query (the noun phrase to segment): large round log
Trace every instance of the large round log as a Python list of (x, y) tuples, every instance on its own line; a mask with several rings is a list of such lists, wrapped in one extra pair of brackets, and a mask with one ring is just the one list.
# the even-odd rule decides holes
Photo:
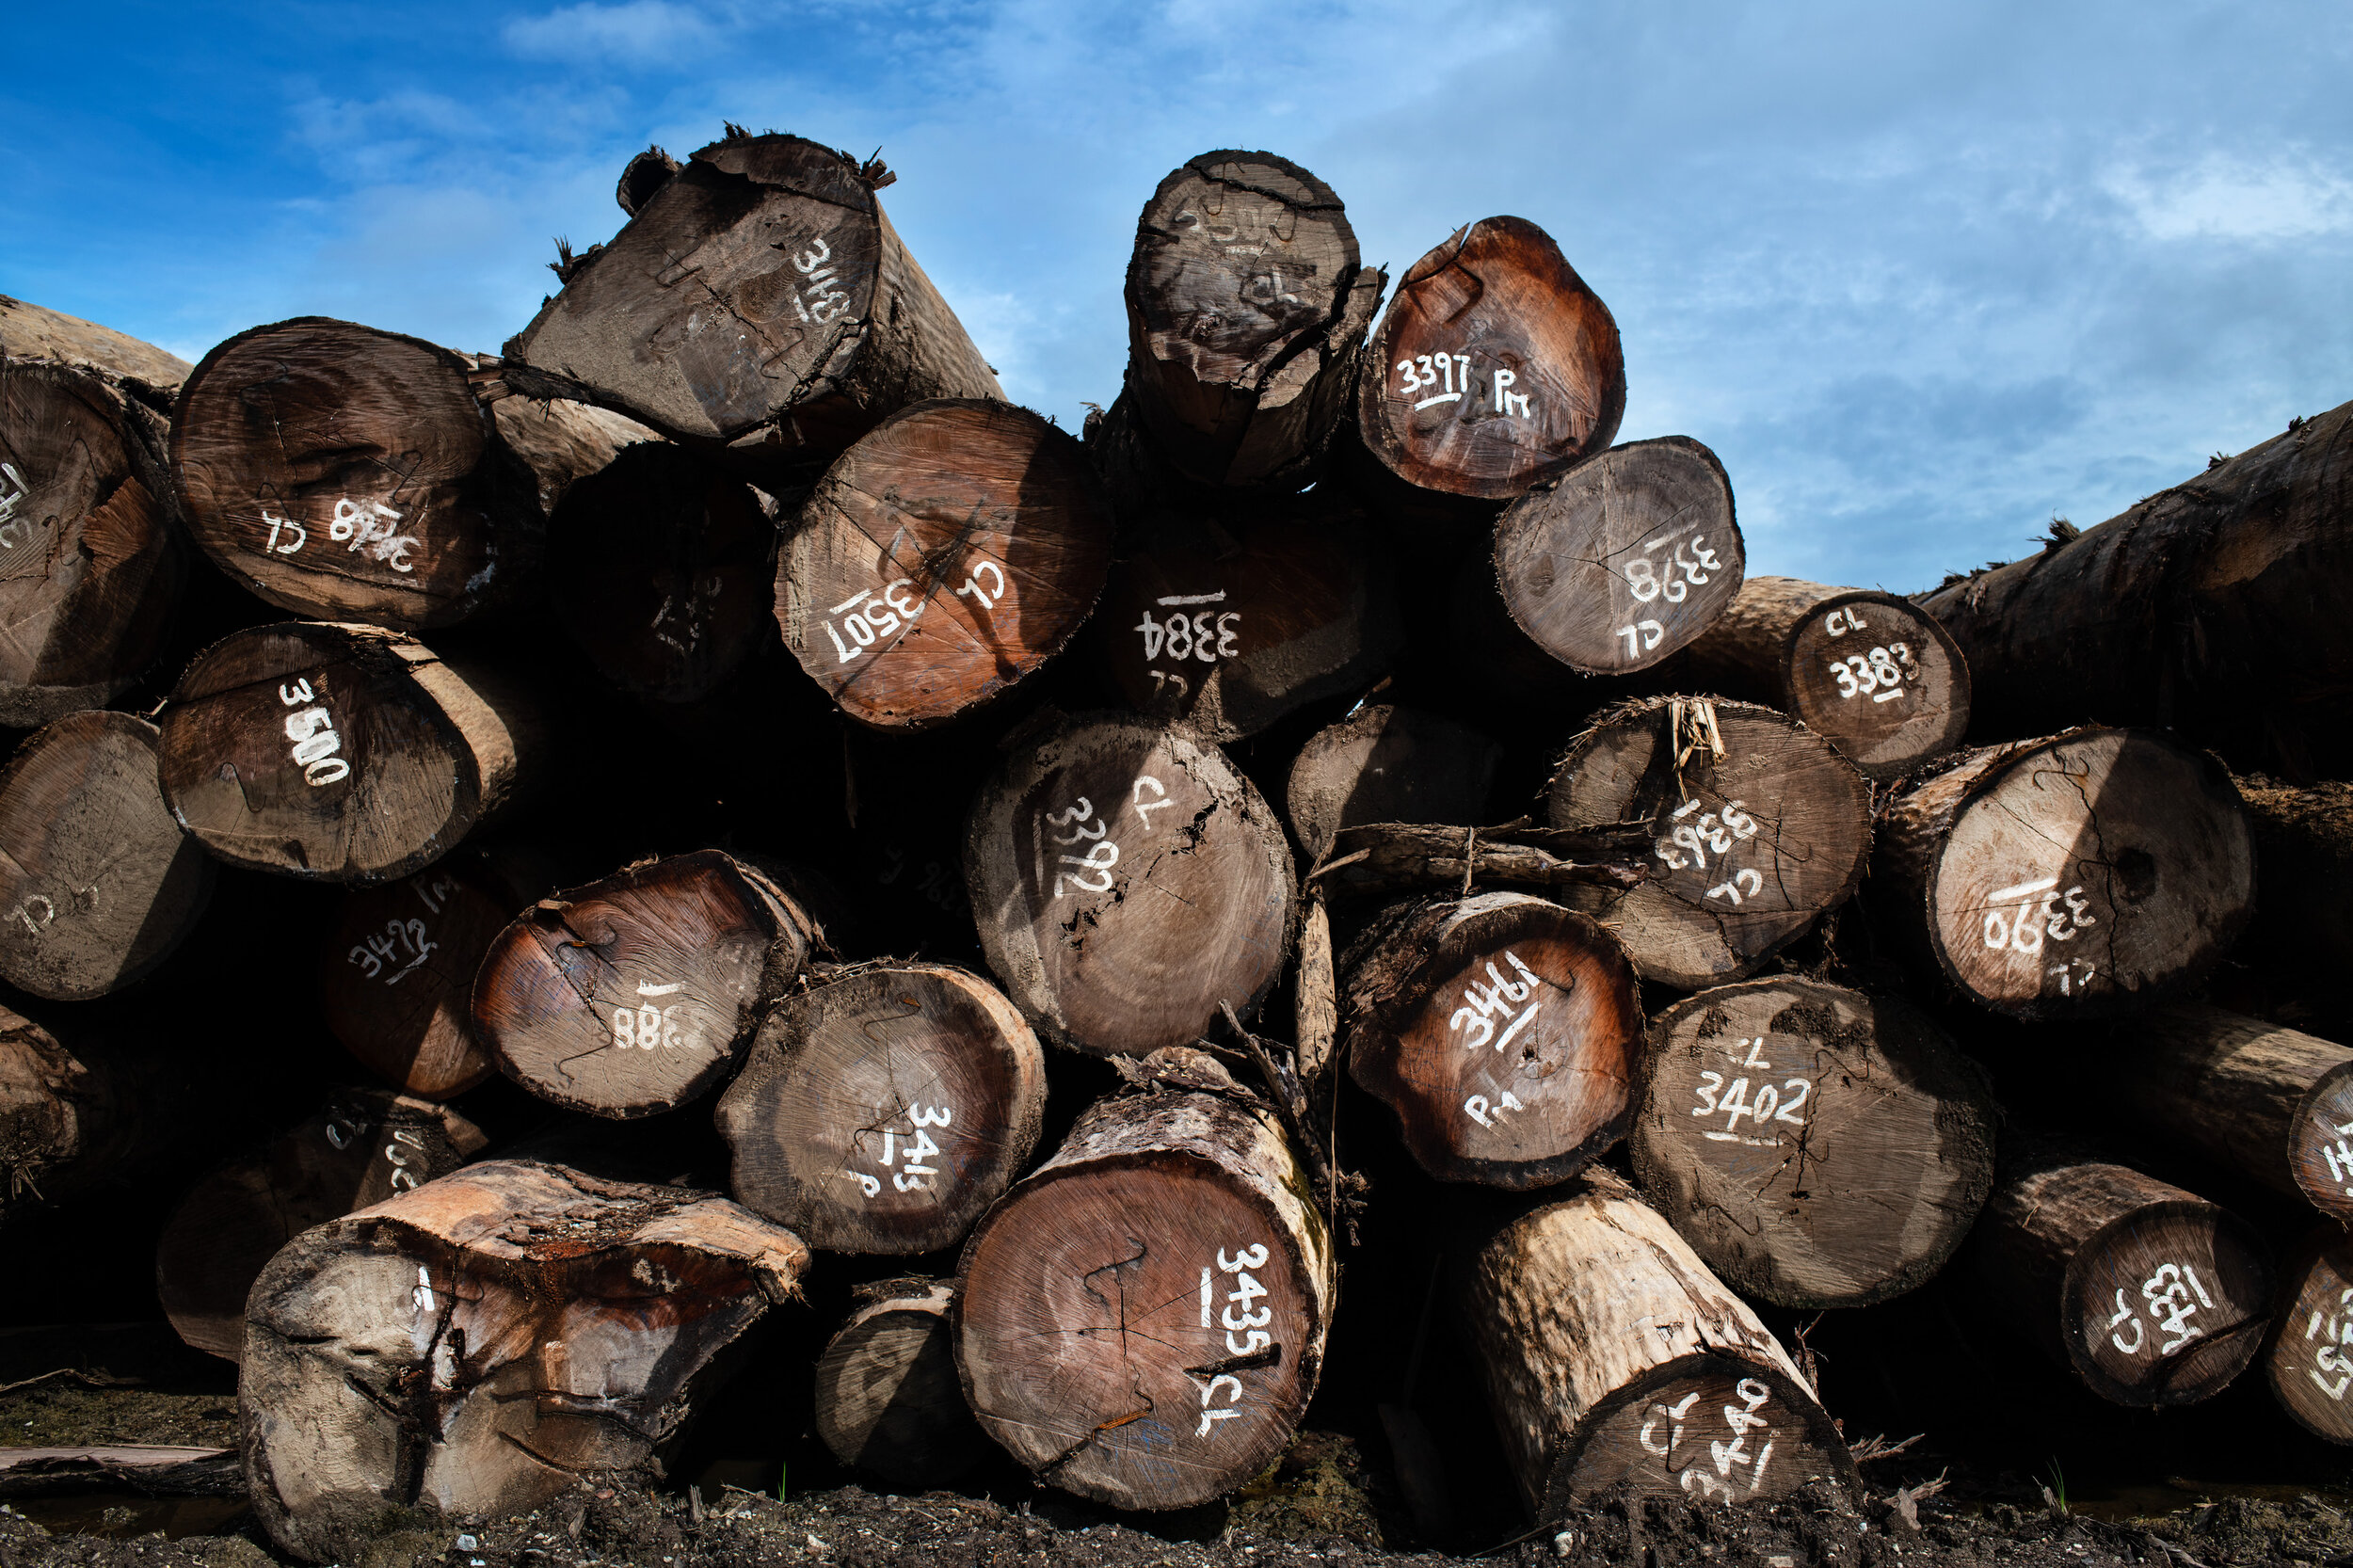
[(1341, 964), (1341, 1012), (1351, 1075), (1397, 1113), (1406, 1147), (1436, 1177), (1521, 1190), (1556, 1184), (1573, 1176), (1624, 1135), (1631, 1111), (1641, 1020), (1633, 969), (1617, 941), (1591, 919), (1522, 893), (1494, 892), (1461, 900), (1440, 899), (1395, 908), (1361, 938)]
[(1634, 820), (1650, 824), (1655, 840), (1653, 878), (1628, 890), (1589, 885), (1565, 891), (1563, 901), (1609, 923), (1644, 979), (1690, 990), (1743, 977), (1850, 896), (1862, 873), (1870, 842), (1869, 786), (1826, 742), (1778, 712), (1745, 703), (1660, 697), (1625, 704), (1575, 742), (1554, 775), (1546, 801), (1555, 827), (1589, 829)]
[(840, 1462), (872, 1475), (895, 1490), (917, 1493), (949, 1485), (982, 1461), (991, 1447), (965, 1402), (954, 1361), (953, 1284), (941, 1280), (900, 1279), (854, 1288), (858, 1304), (815, 1364), (815, 1423), (818, 1434)]
[(964, 871), (984, 951), (1015, 1004), (1050, 1042), (1100, 1055), (1138, 1055), (1199, 1039), (1218, 1026), (1222, 1002), (1249, 1016), (1276, 981), (1289, 955), (1295, 902), (1294, 867), (1282, 827), (1257, 791), (1216, 748), (1142, 719), (1099, 715), (1061, 720), (1018, 737), (1004, 766), (982, 787), (969, 810)]
[(1557, 1202), (1505, 1226), (1480, 1250), (1463, 1288), (1465, 1320), (1491, 1408), (1523, 1498), (1538, 1520), (1549, 1526), (1621, 1484), (1632, 1497), (1677, 1496), (1731, 1502), (1782, 1496), (1817, 1479), (1854, 1484), (1854, 1466), (1834, 1425), (1779, 1343), (1750, 1308), (1714, 1277), (1675, 1231), (1614, 1176), (1596, 1171)]
[(2353, 1384), (2353, 1241), (2340, 1224), (2330, 1223), (2313, 1229), (2283, 1260), (2277, 1315), (2264, 1351), (2265, 1374), (2278, 1402), (2303, 1429), (2329, 1442), (2353, 1445), (2353, 1401), (2346, 1397)]
[(2216, 964), (2246, 924), (2253, 904), (2254, 857), (2249, 826), (2230, 777), (2218, 763), (2155, 731), (2092, 728), (1974, 753), (1896, 800), (1884, 814), (1873, 872), (1873, 914), (1892, 927), (1902, 949), (1929, 960), (1970, 1001), (2024, 1018), (2081, 1018), (2146, 1004), (2191, 985)]
[(202, 651), (184, 673), (160, 718), (163, 792), (176, 817), (216, 856), (231, 864), (308, 879), (364, 885), (403, 877), (433, 861), (514, 801), (531, 777), (541, 731), (535, 706), (502, 679), (470, 664), (461, 673), (412, 638), (376, 627), (296, 621), (238, 632)]
[(1643, 1097), (1628, 1137), (1636, 1173), (1652, 1200), (1713, 1271), (1748, 1299), (1809, 1310), (1871, 1304), (1914, 1288), (1942, 1268), (1969, 1230), (1993, 1186), (1994, 1110), (1984, 1076), (1926, 1016), (1899, 1000), (1796, 978), (1769, 978), (1708, 990), (1673, 1005), (1654, 1022), (1645, 1045)]
[(609, 1182), (532, 1160), (480, 1163), (296, 1237), (265, 1269), (250, 1295), (239, 1391), (243, 1455), (257, 1515), (278, 1547), (306, 1561), (356, 1560), (391, 1517), (520, 1514), (551, 1502), (584, 1477), (641, 1471), (677, 1442), (733, 1348), (771, 1307), (794, 1300), (808, 1253), (791, 1234), (724, 1200), (684, 1189)]
[(1325, 858), (1341, 828), (1377, 823), (1472, 824), (1485, 819), (1487, 801), (1503, 748), (1490, 737), (1426, 710), (1374, 704), (1310, 736), (1294, 760), (1286, 784), (1286, 809), (1292, 831), (1310, 865)]
[(1274, 1112), (1242, 1096), (1211, 1059), (1177, 1047), (1146, 1064), (1147, 1091), (1101, 1102), (1083, 1113), (1059, 1151), (984, 1218), (962, 1254), (956, 1349), (964, 1393), (984, 1431), (1042, 1480), (1113, 1507), (1157, 1510), (1192, 1506), (1224, 1495), (1262, 1470), (1287, 1445), (1319, 1382), (1337, 1281), (1328, 1235)]

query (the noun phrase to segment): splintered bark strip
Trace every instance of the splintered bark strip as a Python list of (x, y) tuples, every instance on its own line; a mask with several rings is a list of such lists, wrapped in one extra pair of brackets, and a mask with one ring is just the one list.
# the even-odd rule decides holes
[(733, 134), (695, 152), (668, 180), (628, 182), (634, 214), (613, 241), (572, 264), (560, 292), (505, 348), (507, 383), (533, 395), (578, 395), (627, 414), (676, 439), (777, 467), (824, 461), (898, 409), (929, 397), (1001, 398), (1000, 387), (958, 320), (903, 243), (873, 195), (889, 174), (796, 136)]
[(1329, 1065), (1338, 1029), (1338, 1002), (1334, 949), (1326, 903), (1320, 888), (1310, 888), (1301, 924), (1298, 968), (1294, 982), (1295, 995), (1294, 1016), (1298, 1076), (1304, 1083), (1312, 1087)]
[(1899, 1000), (1796, 978), (1772, 978), (1704, 991), (1669, 1008), (1653, 1025), (1645, 1044), (1645, 1096), (1628, 1136), (1636, 1173), (1652, 1200), (1711, 1269), (1748, 1299), (1808, 1310), (1872, 1304), (1914, 1288), (1944, 1266), (1982, 1208), (1993, 1180), (1993, 1108), (1984, 1076), (1926, 1016)]
[(2292, 1418), (2313, 1434), (2337, 1444), (2353, 1444), (2353, 1241), (2339, 1224), (2330, 1223), (2310, 1233), (2282, 1264), (2280, 1305), (2264, 1352), (2265, 1372), (2275, 1397)]
[(1500, 1231), (1479, 1252), (1464, 1287), (1465, 1320), (1491, 1408), (1523, 1497), (1537, 1519), (1551, 1525), (1620, 1484), (1634, 1497), (1678, 1496), (1729, 1502), (1782, 1496), (1817, 1479), (1855, 1484), (1854, 1465), (1836, 1429), (1786, 1353), (1752, 1310), (1715, 1277), (1672, 1227), (1614, 1176), (1595, 1171), (1560, 1202), (1536, 1210)]
[(1196, 1040), (1218, 1027), (1222, 1001), (1247, 1017), (1272, 987), (1289, 956), (1295, 904), (1294, 872), (1287, 838), (1266, 803), (1220, 751), (1176, 730), (1120, 714), (1069, 717), (1027, 735), (976, 796), (968, 819), (966, 878), (984, 951), (1012, 1000), (1049, 1042), (1096, 1054), (1134, 1056)]
[(161, 716), (161, 778), (172, 813), (216, 856), (231, 864), (308, 879), (363, 885), (402, 878), (433, 861), (505, 807), (529, 781), (541, 730), (533, 705), (487, 671), (455, 669), (412, 637), (365, 625), (296, 621), (234, 632), (200, 653), (182, 677)]
[(1874, 873), (1873, 913), (1893, 928), (1902, 948), (1932, 962), (1972, 1002), (2023, 1018), (2063, 1019), (2111, 1014), (2179, 992), (2207, 973), (2247, 924), (2253, 903), (2254, 861), (2250, 831), (2233, 783), (2218, 762), (2152, 730), (2090, 728), (1977, 752), (1897, 799), (1885, 812)]
[(741, 1203), (791, 1227), (815, 1249), (851, 1253), (919, 1254), (955, 1244), (1026, 1165), (1039, 1135), (1047, 1090), (1043, 1054), (1029, 1025), (992, 985), (964, 970), (922, 962), (888, 962), (821, 979), (772, 1008), (760, 1026), (743, 1067), (716, 1106), (716, 1122), (733, 1155), (730, 1189)]
[(965, 1394), (984, 1431), (1043, 1481), (1113, 1507), (1157, 1510), (1193, 1506), (1227, 1493), (1262, 1470), (1287, 1446), (1319, 1382), (1337, 1281), (1329, 1239), (1274, 1112), (1241, 1094), (1210, 1058), (1176, 1047), (1145, 1064), (1158, 1088), (1104, 1101), (1083, 1113), (1060, 1150), (984, 1217), (962, 1254), (956, 1354)]
[(1370, 824), (1470, 824), (1481, 821), (1502, 749), (1491, 737), (1425, 710), (1381, 705), (1369, 707), (1310, 736), (1293, 761), (1285, 791), (1289, 822), (1310, 866), (1326, 858), (1342, 828)]
[(1347, 399), (1358, 351), (1386, 282), (1384, 271), (1361, 268), (1357, 241), (1337, 193), (1306, 169), (1271, 153), (1222, 150), (1198, 156), (1165, 177), (1142, 213), (1126, 286), (1130, 354), (1127, 377), (1144, 424), (1166, 457), (1192, 480), (1208, 485), (1298, 488), (1312, 479)]
[(268, 1264), (250, 1294), (239, 1393), (243, 1450), (257, 1515), (278, 1547), (307, 1561), (356, 1560), (392, 1511), (457, 1518), (524, 1513), (552, 1501), (584, 1476), (645, 1470), (679, 1440), (734, 1347), (771, 1307), (795, 1299), (808, 1252), (793, 1236), (726, 1200), (683, 1189), (604, 1181), (553, 1165), (516, 1160), (480, 1163), (299, 1235)]
[(1395, 1111), (1408, 1150), (1434, 1177), (1519, 1190), (1551, 1185), (1571, 1177), (1620, 1138), (1628, 1121), (1641, 1024), (1634, 972), (1618, 942), (1589, 918), (1521, 893), (1499, 892), (1401, 907), (1369, 931), (1344, 960), (1342, 994), (1349, 1069), (1357, 1083)]
[(200, 1181), (178, 1206), (157, 1243), (156, 1284), (165, 1313), (184, 1343), (232, 1361), (241, 1360), (246, 1337), (246, 1305), (250, 1286), (283, 1245), (304, 1230), (398, 1195), (459, 1168), (488, 1142), (478, 1128), (448, 1108), (379, 1088), (355, 1088), (337, 1091), (322, 1110), (273, 1141), (257, 1157), (233, 1163)]
[(990, 1445), (966, 1404), (956, 1373), (952, 1309), (955, 1288), (950, 1280), (901, 1279), (856, 1288), (859, 1304), (816, 1362), (815, 1422), (818, 1434), (840, 1462), (866, 1472), (896, 1490), (916, 1493), (950, 1485), (987, 1455)]
[(474, 1032), (502, 1072), (539, 1097), (568, 1110), (618, 1119), (649, 1115), (682, 1105), (713, 1088), (741, 1060), (761, 1010), (800, 971), (813, 929), (809, 916), (768, 874), (720, 851), (709, 850), (633, 865), (588, 886), (558, 893), (525, 910), (490, 943), (474, 982), (472, 1009)]
[(1462, 888), (1465, 882), (1539, 889), (1590, 886), (1622, 892), (1641, 886), (1652, 874), (1651, 843), (1641, 828), (1609, 827), (1589, 831), (1531, 828), (1520, 824), (1486, 828), (1400, 824), (1369, 824), (1340, 828), (1321, 870), (1312, 873), (1319, 887), (1355, 896), (1390, 897)]
[(1032, 411), (1000, 403), (959, 399), (919, 404), (883, 422), (835, 462), (803, 507), (780, 555), (774, 609), (787, 645), (803, 667), (853, 719), (882, 728), (921, 728), (995, 698), (1058, 651), (1086, 618), (1103, 588), (1112, 527), (1099, 484), (1077, 441)]
[(104, 996), (145, 976), (172, 952), (196, 925), (211, 897), (216, 863), (172, 815), (161, 793), (157, 728), (127, 713), (90, 710), (64, 716), (24, 741), (0, 775), (0, 978), (37, 997), (76, 1001)]
[(1531, 492), (1508, 507), (1497, 523), (1494, 556), (1497, 584), (1511, 618), (1538, 647), (1578, 672), (1598, 676), (1649, 669), (1707, 632), (1741, 587), (1746, 559), (1729, 479), (1714, 452), (1690, 438), (1674, 436), (1620, 445)]
[(1825, 741), (1778, 712), (1745, 703), (1662, 697), (1629, 703), (1610, 712), (1573, 744), (1548, 788), (1548, 816), (1557, 828), (1593, 828), (1623, 822), (1647, 822), (1653, 840), (1653, 877), (1627, 891), (1586, 885), (1564, 892), (1563, 901), (1610, 924), (1645, 980), (1691, 990), (1743, 977), (1850, 896), (1862, 873), (1871, 839), (1867, 783)]

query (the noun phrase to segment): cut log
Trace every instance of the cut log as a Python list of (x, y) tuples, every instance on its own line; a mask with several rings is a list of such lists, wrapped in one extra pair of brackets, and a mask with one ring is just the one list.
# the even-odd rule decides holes
[(1634, 972), (1618, 942), (1591, 919), (1522, 893), (1495, 892), (1462, 900), (1434, 900), (1392, 910), (1356, 943), (1341, 964), (1341, 1014), (1351, 1075), (1397, 1114), (1406, 1147), (1437, 1178), (1521, 1190), (1556, 1184), (1576, 1174), (1623, 1136), (1630, 1114), (1641, 1021)]
[(216, 863), (182, 827), (164, 801), (158, 769), (159, 730), (129, 713), (88, 710), (60, 718), (23, 742), (0, 776), (0, 978), (36, 997), (76, 1001), (104, 996), (144, 977), (174, 951), (196, 925), (211, 897)]
[(1470, 224), (1417, 262), (1402, 278), (1365, 353), (1355, 401), (1358, 443), (1372, 460), (1371, 469), (1430, 497), (1509, 501), (1609, 446), (1623, 415), (1626, 385), (1618, 328), (1608, 309), (1571, 267), (1547, 233), (1523, 219), (1500, 216)]
[(96, 371), (120, 382), (152, 408), (168, 416), (170, 401), (192, 369), (188, 362), (154, 345), (108, 328), (22, 300), (0, 296), (0, 354), (16, 360), (55, 360)]
[(552, 1501), (584, 1476), (648, 1469), (679, 1437), (735, 1346), (770, 1308), (795, 1298), (808, 1254), (794, 1237), (726, 1200), (686, 1190), (607, 1182), (536, 1161), (492, 1161), (470, 1167), (379, 1205), (303, 1233), (275, 1257), (253, 1287), (239, 1390), (243, 1449), (258, 1517), (280, 1548), (307, 1561), (357, 1560), (388, 1512), (463, 1517), (523, 1513)]
[(1199, 484), (1298, 488), (1313, 479), (1353, 385), (1356, 356), (1386, 284), (1385, 272), (1362, 268), (1355, 236), (1337, 194), (1310, 172), (1272, 153), (1226, 151), (1204, 153), (1165, 177), (1142, 213), (1126, 286), (1130, 351), (1127, 378), (1145, 427), (1176, 469)]
[(1968, 725), (1972, 697), (1968, 665), (1949, 633), (1919, 606), (1890, 593), (1833, 587), (1787, 577), (1750, 578), (1709, 630), (1691, 645), (1685, 677), (1703, 689), (1782, 708), (1822, 735), (1869, 778), (1898, 777), (1959, 745)]
[(2259, 1237), (2238, 1218), (2196, 1194), (2030, 1134), (2007, 1144), (1993, 1192), (1956, 1266), (1993, 1320), (2017, 1326), (2104, 1399), (2125, 1407), (2156, 1407), (2194, 1403), (2219, 1391), (2254, 1358), (2271, 1313), (2271, 1267)]
[(2253, 834), (2262, 898), (2243, 950), (2296, 960), (2332, 975), (2353, 970), (2353, 904), (2343, 890), (2353, 879), (2353, 782), (2325, 781), (2300, 789), (2260, 775), (2235, 780)]
[(859, 1304), (816, 1362), (815, 1424), (819, 1435), (841, 1463), (868, 1473), (899, 1492), (920, 1492), (948, 1485), (973, 1468), (989, 1451), (988, 1442), (967, 1406), (956, 1373), (951, 1308), (955, 1295), (952, 1281), (904, 1278), (856, 1288)]
[(1839, 1432), (1789, 1357), (1751, 1309), (1712, 1275), (1676, 1232), (1616, 1176), (1597, 1170), (1559, 1202), (1536, 1210), (1501, 1230), (1477, 1254), (1463, 1290), (1465, 1321), (1491, 1408), (1522, 1496), (1537, 1520), (1550, 1526), (1620, 1484), (1634, 1497), (1680, 1496), (1730, 1502), (1782, 1496), (1817, 1479), (1854, 1485), (1854, 1466)]
[(543, 1099), (568, 1110), (621, 1120), (653, 1114), (699, 1098), (736, 1068), (762, 1011), (800, 971), (815, 928), (809, 916), (772, 874), (721, 852), (708, 850), (635, 864), (590, 885), (554, 894), (521, 913), (488, 946), (474, 982), (472, 1008), (474, 1034), (503, 1073)]
[(1566, 890), (1562, 900), (1612, 926), (1644, 980), (1691, 990), (1744, 977), (1849, 897), (1862, 874), (1870, 843), (1870, 790), (1861, 776), (1822, 739), (1778, 712), (1750, 704), (1663, 697), (1629, 703), (1606, 714), (1571, 746), (1548, 788), (1548, 818), (1557, 828), (1592, 829), (1622, 822), (1647, 822), (1654, 840), (1654, 876), (1629, 891), (1588, 885)]
[(1310, 737), (1294, 760), (1286, 786), (1287, 813), (1293, 834), (1310, 866), (1327, 859), (1342, 828), (1371, 824), (1470, 824), (1481, 821), (1503, 748), (1487, 735), (1424, 710), (1381, 705), (1366, 708)]
[(1047, 1090), (1043, 1054), (1030, 1027), (995, 988), (963, 970), (934, 964), (888, 961), (822, 975), (767, 1013), (741, 1071), (717, 1104), (717, 1123), (734, 1156), (729, 1188), (741, 1203), (792, 1228), (816, 1249), (847, 1253), (919, 1254), (954, 1245), (1026, 1166), (1040, 1131)]
[(1893, 928), (1899, 948), (1933, 965), (1971, 1001), (2025, 1018), (2081, 1018), (2144, 1005), (2192, 984), (2213, 968), (2248, 922), (2253, 901), (2254, 852), (2246, 818), (2229, 776), (2217, 762), (2153, 731), (2096, 728), (1977, 752), (1900, 797), (1886, 810), (1873, 870), (1873, 914)]
[(968, 814), (965, 876), (986, 960), (1021, 1013), (1052, 1043), (1096, 1054), (1140, 1056), (1162, 1047), (1189, 1044), (1217, 1028), (1222, 1001), (1249, 1016), (1274, 983), (1289, 957), (1295, 904), (1294, 867), (1282, 827), (1252, 784), (1217, 749), (1143, 720), (1115, 714), (1062, 719), (1011, 738), (1007, 763), (981, 788)]
[(1672, 1006), (1653, 1024), (1644, 1047), (1642, 1100), (1628, 1136), (1636, 1173), (1654, 1203), (1721, 1278), (1753, 1301), (1813, 1310), (1872, 1304), (1916, 1288), (1942, 1268), (1969, 1230), (1993, 1186), (1994, 1110), (1984, 1076), (1926, 1016), (1899, 1000), (1796, 978), (1771, 978), (1705, 991)]
[(296, 621), (235, 632), (201, 652), (183, 675), (161, 716), (161, 777), (172, 812), (215, 856), (233, 865), (315, 880), (364, 885), (401, 878), (432, 862), (514, 801), (532, 777), (542, 728), (534, 705), (504, 680), (475, 666), (454, 667), (410, 637), (363, 625)]
[(577, 396), (618, 410), (676, 439), (770, 468), (823, 462), (897, 410), (925, 398), (1001, 398), (995, 376), (886, 216), (873, 193), (893, 175), (796, 136), (729, 133), (657, 185), (643, 155), (631, 166), (633, 216), (612, 242), (571, 264), (561, 293), (505, 348), (504, 380), (530, 396)]
[(280, 1248), (304, 1230), (393, 1197), (460, 1167), (487, 1144), (481, 1129), (450, 1109), (380, 1088), (339, 1090), (320, 1112), (278, 1138), (259, 1157), (232, 1164), (199, 1182), (168, 1222), (157, 1246), (156, 1281), (159, 1299), (180, 1338), (193, 1347), (237, 1362), (244, 1354), (247, 1294)]
[(31, 1205), (62, 1198), (101, 1183), (139, 1141), (143, 1118), (136, 1076), (118, 1070), (104, 1052), (70, 1048), (43, 1027), (0, 1005), (0, 1219)]
[(1618, 446), (1514, 502), (1497, 522), (1494, 552), (1497, 584), (1513, 622), (1537, 646), (1579, 673), (1612, 676), (1649, 668), (1689, 646), (1711, 627), (1741, 589), (1746, 560), (1729, 478), (1712, 451), (1690, 438), (1674, 436)]
[(984, 1217), (962, 1255), (956, 1352), (964, 1393), (984, 1431), (1043, 1481), (1113, 1507), (1157, 1510), (1193, 1506), (1227, 1493), (1265, 1468), (1286, 1447), (1319, 1382), (1337, 1281), (1328, 1235), (1274, 1112), (1241, 1093), (1211, 1058), (1176, 1047), (1149, 1060), (1139, 1073), (1147, 1090), (1101, 1102), (1082, 1114), (1060, 1150)]
[(2292, 1418), (2313, 1434), (2336, 1444), (2353, 1444), (2353, 1401), (2346, 1397), (2353, 1384), (2353, 1241), (2338, 1223), (2318, 1226), (2283, 1260), (2278, 1311), (2265, 1352), (2265, 1368), (2275, 1397)]
[(805, 504), (783, 549), (776, 581), (775, 613), (786, 643), (803, 667), (852, 718), (880, 728), (920, 728), (944, 721), (995, 697), (1054, 655), (1083, 622), (1102, 591), (1110, 556), (1111, 522), (1099, 485), (1078, 442), (1032, 412), (1000, 403), (960, 399), (921, 404), (890, 417), (836, 461)]

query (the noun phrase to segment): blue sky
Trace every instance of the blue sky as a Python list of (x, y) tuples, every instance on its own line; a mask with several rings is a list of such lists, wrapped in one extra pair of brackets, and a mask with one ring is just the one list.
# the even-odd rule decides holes
[(1914, 590), (1951, 569), (2020, 554), (2055, 511), (2087, 524), (2353, 393), (2353, 16), (2343, 4), (1777, 5), (1235, 2), (735, 5), (717, 0), (403, 6), (148, 4), (16, 8), (0, 120), (8, 198), (0, 235), (0, 290), (122, 328), (192, 358), (237, 328), (302, 312), (346, 316), (468, 348), (495, 349), (552, 289), (552, 235), (585, 246), (619, 226), (610, 191), (622, 162), (651, 141), (683, 156), (732, 120), (881, 154), (902, 176), (884, 202), (1017, 398), (1075, 424), (1081, 399), (1110, 400), (1125, 359), (1120, 287), (1137, 213), (1162, 173), (1202, 150), (1264, 146), (1313, 168), (1345, 199), (1369, 259), (1401, 270), (1462, 221), (1509, 212), (1545, 225), (1617, 314), (1631, 384), (1623, 437), (1688, 433), (1717, 448), (1733, 476), (1753, 569)]

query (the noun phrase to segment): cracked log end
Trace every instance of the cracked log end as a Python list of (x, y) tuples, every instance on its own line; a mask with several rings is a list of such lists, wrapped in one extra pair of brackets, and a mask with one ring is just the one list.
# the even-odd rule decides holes
[(2338, 1224), (2328, 1224), (2311, 1233), (2282, 1265), (2279, 1308), (2265, 1352), (2265, 1369), (2276, 1398), (2291, 1417), (2315, 1435), (2338, 1444), (2353, 1444), (2353, 1403), (2346, 1397), (2353, 1381), (2353, 1243)]
[(837, 1458), (904, 1492), (919, 1492), (951, 1484), (986, 1456), (990, 1447), (967, 1405), (956, 1375), (951, 1311), (955, 1293), (950, 1282), (908, 1278), (864, 1288), (862, 1303), (830, 1341), (815, 1366), (815, 1420), (818, 1433)]

